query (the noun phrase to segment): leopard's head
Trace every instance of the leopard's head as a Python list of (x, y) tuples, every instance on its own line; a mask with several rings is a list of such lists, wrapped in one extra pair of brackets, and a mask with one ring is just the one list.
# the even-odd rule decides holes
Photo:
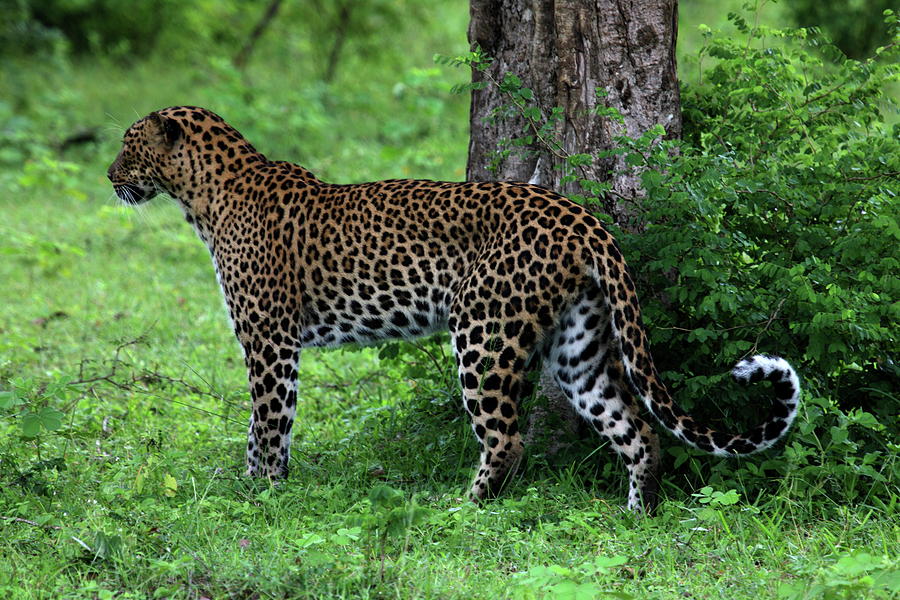
[(184, 160), (183, 144), (184, 140), (184, 132), (179, 122), (160, 111), (152, 113), (146, 117), (134, 123), (124, 134), (122, 147), (107, 173), (116, 194), (123, 202), (134, 205), (148, 201), (161, 192), (174, 193), (173, 187)]

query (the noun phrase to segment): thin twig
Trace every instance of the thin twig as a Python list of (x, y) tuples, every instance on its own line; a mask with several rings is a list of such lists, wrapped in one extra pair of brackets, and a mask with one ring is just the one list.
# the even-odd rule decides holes
[(759, 342), (762, 336), (769, 328), (776, 318), (787, 298), (783, 297), (779, 302), (774, 312), (770, 316), (763, 328), (759, 332), (756, 337), (753, 347), (747, 354), (755, 354), (757, 351)]
[[(724, 328), (716, 329), (709, 330), (719, 333), (727, 332), (748, 327), (752, 327), (756, 323), (750, 323), (746, 324), (740, 325)], [(684, 328), (675, 326), (671, 326), (667, 327), (658, 326), (653, 329), (668, 330), (672, 330), (685, 332), (689, 333), (695, 331), (696, 328)]]
[[(506, 95), (517, 109), (521, 117), (525, 119), (534, 133), (545, 149), (561, 160), (566, 161), (572, 156), (558, 142), (552, 143), (542, 135), (535, 121), (527, 115), (525, 113), (523, 105), (517, 102), (515, 98), (510, 91), (504, 90), (499, 81), (488, 72), (484, 71), (485, 75), (490, 81), (494, 85)], [(582, 173), (585, 173), (584, 167), (580, 167)]]
[(437, 372), (442, 374), (445, 384), (449, 384), (446, 375), (446, 369), (444, 365), (446, 364), (446, 356), (443, 352), (443, 344), (440, 345), (441, 351), (441, 355), (440, 360), (423, 344), (418, 340), (408, 340), (412, 345), (421, 352), (426, 355)]
[(872, 176), (862, 177), (847, 177), (842, 180), (844, 181), (868, 181), (886, 177), (890, 177), (895, 178), (900, 176), (900, 171), (893, 171), (889, 172), (883, 173), (878, 173)]
[(215, 391), (212, 386), (188, 365), (189, 369), (208, 386), (208, 389), (203, 389), (181, 378), (146, 369), (138, 373), (133, 371), (126, 376), (121, 376), (121, 371), (134, 367), (120, 358), (122, 351), (128, 346), (144, 343), (146, 334), (142, 334), (136, 338), (121, 343), (117, 346), (113, 357), (109, 362), (109, 371), (99, 375), (84, 377), (84, 365), (89, 361), (83, 361), (79, 369), (79, 378), (68, 383), (73, 386), (87, 385), (89, 391), (96, 395), (95, 384), (103, 383), (108, 384), (118, 389), (162, 399), (212, 415), (234, 423), (244, 423), (221, 414), (151, 392), (149, 388), (151, 384), (166, 384), (192, 394), (213, 398), (226, 404), (224, 397)]

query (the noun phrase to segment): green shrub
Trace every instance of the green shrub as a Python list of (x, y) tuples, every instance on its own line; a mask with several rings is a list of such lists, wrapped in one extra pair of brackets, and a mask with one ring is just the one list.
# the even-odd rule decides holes
[[(831, 51), (832, 62), (822, 62), (821, 41), (804, 30), (750, 29), (740, 16), (731, 17), (746, 39), (710, 38), (701, 52), (717, 61), (705, 71), (700, 84), (683, 89), (684, 143), (637, 146), (632, 141), (622, 140), (647, 168), (642, 175), (647, 194), (640, 215), (643, 234), (623, 236), (622, 245), (643, 279), (643, 304), (658, 358), (678, 392), (678, 400), (693, 410), (709, 406), (708, 395), (722, 396), (716, 373), (748, 352), (767, 351), (787, 356), (801, 372), (806, 390), (805, 424), (801, 422), (783, 461), (768, 465), (778, 471), (796, 470), (826, 493), (875, 496), (889, 480), (896, 482), (897, 396), (897, 324), (900, 320), (900, 236), (897, 208), (900, 170), (900, 127), (886, 124), (885, 114), (897, 110), (888, 90), (898, 78), (896, 45), (885, 50), (879, 60), (853, 61)], [(715, 407), (712, 412), (743, 412), (744, 401)], [(887, 14), (896, 40), (897, 19)], [(776, 47), (764, 42), (772, 39), (784, 41)]]
[(820, 27), (840, 50), (849, 57), (858, 58), (866, 57), (879, 46), (890, 42), (881, 16), (883, 11), (897, 6), (896, 0), (848, 0), (825, 2), (818, 0), (793, 0), (785, 5), (798, 27)]
[[(749, 29), (738, 15), (732, 18), (749, 39), (784, 38), (783, 47), (754, 46), (745, 40), (711, 38), (701, 52), (718, 60), (705, 74), (701, 84), (683, 89), (684, 140), (674, 153), (675, 144), (621, 140), (636, 162), (646, 167), (642, 175), (648, 198), (641, 201), (640, 235), (623, 236), (622, 245), (645, 281), (644, 306), (659, 354), (679, 357), (668, 364), (701, 373), (714, 357), (727, 365), (750, 351), (775, 351), (793, 359), (803, 369), (808, 388), (838, 399), (844, 406), (879, 410), (892, 388), (886, 385), (896, 376), (897, 323), (900, 319), (900, 229), (896, 207), (900, 169), (899, 127), (885, 125), (884, 111), (896, 109), (885, 87), (898, 78), (895, 47), (885, 53), (884, 62), (843, 60), (827, 65), (810, 50), (814, 45), (805, 31)], [(676, 351), (687, 341), (693, 352)], [(883, 393), (859, 389), (880, 387)]]

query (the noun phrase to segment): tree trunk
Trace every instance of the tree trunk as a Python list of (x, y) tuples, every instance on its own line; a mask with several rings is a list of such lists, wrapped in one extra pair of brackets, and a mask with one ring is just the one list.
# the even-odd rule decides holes
[[(677, 26), (677, 0), (470, 0), (469, 42), (494, 59), (487, 71), (473, 71), (473, 82), (502, 81), (505, 73), (514, 73), (534, 94), (534, 99), (545, 120), (553, 107), (563, 108), (563, 115), (554, 132), (554, 138), (562, 144), (562, 155), (599, 152), (614, 146), (614, 137), (622, 134), (637, 137), (658, 123), (664, 125), (668, 138), (681, 136), (681, 116), (675, 57)], [(520, 116), (491, 120), (492, 111), (510, 101), (495, 85), (473, 92), (470, 116), (471, 134), (467, 174), (469, 180), (504, 180), (529, 181), (565, 194), (581, 193), (577, 182), (561, 184), (563, 159), (540, 144), (529, 145), (503, 159), (495, 172), (488, 169), (499, 140), (521, 138), (528, 123)], [(628, 208), (612, 198), (636, 199), (641, 196), (640, 181), (634, 174), (615, 174), (625, 168), (622, 157), (595, 161), (577, 174), (592, 181), (611, 181), (614, 194), (604, 200), (606, 210), (620, 225), (627, 227)], [(624, 118), (623, 124), (596, 115), (592, 109), (603, 105), (617, 108)], [(597, 97), (598, 88), (606, 91), (606, 97)]]
[[(470, 0), (469, 43), (480, 47), (493, 61), (485, 71), (473, 70), (473, 82), (502, 82), (506, 73), (515, 73), (532, 92), (543, 121), (555, 106), (564, 111), (551, 136), (562, 146), (556, 153), (541, 143), (515, 147), (491, 171), (489, 167), (501, 140), (513, 140), (529, 134), (529, 124), (521, 114), (503, 110), (498, 118), (497, 110), (511, 101), (495, 84), (473, 91), (470, 113), (471, 134), (466, 179), (529, 181), (568, 195), (582, 192), (577, 182), (562, 183), (564, 156), (575, 154), (592, 154), (614, 147), (616, 135), (639, 136), (657, 124), (663, 125), (670, 139), (681, 135), (680, 97), (676, 72), (677, 0)], [(625, 172), (623, 156), (598, 160), (579, 169), (578, 176), (590, 180), (611, 182), (612, 193), (601, 199), (605, 212), (627, 230), (633, 205), (620, 200), (638, 200), (642, 194), (639, 176)], [(526, 442), (535, 438), (536, 430), (545, 430), (550, 411), (560, 416), (570, 431), (577, 431), (580, 421), (557, 386), (542, 378), (541, 387), (550, 404), (533, 409), (527, 425)], [(624, 118), (622, 123), (595, 114), (596, 107), (615, 107)], [(605, 97), (598, 96), (597, 89), (605, 91)]]

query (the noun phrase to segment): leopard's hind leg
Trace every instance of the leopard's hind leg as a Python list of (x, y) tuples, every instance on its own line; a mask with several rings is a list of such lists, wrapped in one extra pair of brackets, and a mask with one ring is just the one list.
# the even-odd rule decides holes
[(638, 405), (625, 382), (619, 345), (613, 334), (608, 311), (598, 288), (591, 285), (562, 316), (558, 327), (549, 340), (545, 350), (544, 369), (561, 389), (578, 413), (591, 424), (596, 431), (608, 439), (627, 467), (629, 476), (628, 508), (649, 511), (655, 506), (658, 487), (656, 475), (659, 459), (659, 439), (647, 422), (640, 418)]
[(496, 494), (520, 463), (524, 449), (519, 429), (518, 414), (520, 398), (529, 396), (534, 386), (526, 377), (537, 346), (553, 319), (554, 309), (552, 301), (542, 304), (536, 300), (540, 307), (535, 314), (524, 310), (527, 301), (498, 294), (473, 275), (461, 288), (451, 307), (449, 326), (465, 407), (472, 420), (472, 427), (480, 445), (480, 466), (471, 488), (471, 496), (476, 501)]
[(518, 466), (524, 450), (519, 430), (518, 415), (518, 402), (529, 384), (525, 376), (525, 353), (500, 332), (486, 331), (483, 325), (477, 324), (469, 327), (459, 327), (452, 335), (465, 408), (472, 421), (472, 428), (480, 445), (480, 466), (471, 488), (471, 498), (478, 500), (495, 495)]

